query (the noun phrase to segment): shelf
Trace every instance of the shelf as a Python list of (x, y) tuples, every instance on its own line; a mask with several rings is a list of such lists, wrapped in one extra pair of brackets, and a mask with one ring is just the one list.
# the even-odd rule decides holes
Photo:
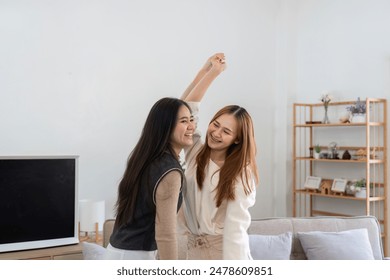
[[(352, 105), (356, 103), (356, 101), (337, 101), (335, 102), (331, 102), (329, 103), (329, 107), (335, 106), (346, 105)], [(320, 107), (323, 108), (323, 103), (309, 103), (311, 104), (305, 103), (295, 103), (296, 106), (316, 107)], [(366, 102), (373, 103), (386, 103), (387, 100), (383, 98), (367, 98)], [(361, 101), (365, 102), (364, 100)]]
[[(308, 157), (297, 157), (293, 159), (296, 160), (303, 160), (312, 161), (323, 162), (342, 163), (367, 163), (367, 161), (366, 159), (360, 160), (352, 160), (334, 159), (316, 159)], [(385, 162), (381, 159), (372, 159), (368, 161), (371, 164), (380, 164)]]
[[(305, 190), (301, 189), (303, 190), (296, 190), (293, 192), (313, 196), (325, 197), (332, 198), (344, 199), (355, 200), (366, 201), (366, 198), (361, 198), (347, 195), (343, 194), (322, 194), (322, 193), (309, 190)], [(379, 201), (384, 201), (385, 199), (385, 197), (369, 197), (368, 200), (372, 202)]]
[[(387, 99), (368, 98), (360, 101), (365, 103), (367, 110), (364, 122), (354, 123), (344, 123), (338, 122), (326, 124), (321, 123), (324, 113), (324, 103), (293, 103), (293, 112), (292, 134), (293, 140), (292, 166), (293, 178), (292, 189), (293, 203), (293, 216), (338, 215), (360, 213), (364, 210), (367, 215), (374, 215), (381, 224), (384, 248), (388, 249), (388, 211), (387, 202), (388, 198), (387, 163)], [(367, 190), (368, 194), (361, 198), (346, 194), (346, 189), (350, 188), (354, 181), (363, 178), (372, 187)], [(329, 102), (328, 111), (335, 121), (347, 113), (346, 106), (357, 104), (356, 101), (345, 101), (341, 102)], [(331, 142), (342, 143), (336, 147), (339, 159), (321, 158), (317, 159), (308, 156), (313, 154), (315, 146), (320, 146), (323, 157), (327, 153)], [(321, 184), (318, 189), (305, 189), (304, 187), (309, 177), (317, 177), (322, 178)], [(349, 178), (347, 184), (341, 183), (342, 193), (338, 193), (331, 191), (335, 178)], [(346, 150), (351, 154), (351, 159), (341, 159)], [(350, 201), (356, 201), (356, 203), (346, 203)]]
[(370, 126), (383, 126), (386, 124), (382, 122), (371, 122), (367, 123), (365, 122), (363, 123), (341, 123), (319, 124), (297, 124), (293, 126), (296, 128), (308, 127), (306, 128), (314, 127), (366, 127), (367, 125)]

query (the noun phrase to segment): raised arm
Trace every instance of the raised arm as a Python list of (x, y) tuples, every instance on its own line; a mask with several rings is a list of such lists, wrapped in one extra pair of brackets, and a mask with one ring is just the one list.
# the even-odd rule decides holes
[(200, 102), (209, 87), (215, 78), (226, 69), (225, 57), (223, 53), (217, 53), (212, 56), (207, 60), (205, 64), (198, 73), (194, 79), (184, 92), (181, 98), (183, 100), (191, 102)]

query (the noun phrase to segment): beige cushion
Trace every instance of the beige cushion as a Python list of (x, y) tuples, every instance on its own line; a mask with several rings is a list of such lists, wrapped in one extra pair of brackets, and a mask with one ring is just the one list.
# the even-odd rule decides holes
[(287, 232), (277, 235), (261, 235), (253, 234), (249, 235), (249, 242), (251, 255), (254, 260), (288, 260), (290, 259), (292, 239), (292, 232)]
[(374, 260), (372, 249), (368, 237), (368, 232), (366, 228), (356, 229), (338, 232), (327, 232), (315, 231), (298, 233), (298, 237), (301, 243), (306, 255), (309, 260)]

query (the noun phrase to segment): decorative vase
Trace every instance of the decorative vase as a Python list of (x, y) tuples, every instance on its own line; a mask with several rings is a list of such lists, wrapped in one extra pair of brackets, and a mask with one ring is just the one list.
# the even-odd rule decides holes
[(352, 114), (351, 121), (351, 123), (362, 123), (366, 122), (366, 114)]
[(315, 159), (320, 159), (320, 153), (318, 152), (314, 152), (313, 157)]
[(358, 198), (366, 198), (367, 194), (366, 189), (365, 187), (362, 187), (360, 191), (355, 192), (355, 195), (354, 196)]
[(343, 154), (342, 157), (342, 159), (346, 160), (350, 160), (351, 159), (351, 155), (347, 149)]
[(330, 122), (328, 116), (328, 106), (326, 105), (324, 105), (325, 113), (322, 123), (325, 124), (329, 124)]

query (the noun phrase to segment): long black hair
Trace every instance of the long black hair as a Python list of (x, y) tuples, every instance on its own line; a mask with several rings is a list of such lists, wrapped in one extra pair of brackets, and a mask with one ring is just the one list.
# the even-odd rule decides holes
[(185, 101), (175, 98), (162, 98), (154, 104), (149, 113), (140, 137), (135, 147), (130, 154), (127, 161), (127, 166), (118, 188), (118, 198), (115, 206), (116, 210), (116, 222), (117, 226), (123, 225), (132, 220), (134, 215), (136, 200), (139, 192), (142, 191), (141, 186), (141, 179), (146, 168), (156, 159), (162, 156), (164, 152), (171, 152), (175, 157), (170, 141), (171, 135), (176, 125), (178, 113), (181, 106), (185, 106), (191, 111), (189, 106)]

